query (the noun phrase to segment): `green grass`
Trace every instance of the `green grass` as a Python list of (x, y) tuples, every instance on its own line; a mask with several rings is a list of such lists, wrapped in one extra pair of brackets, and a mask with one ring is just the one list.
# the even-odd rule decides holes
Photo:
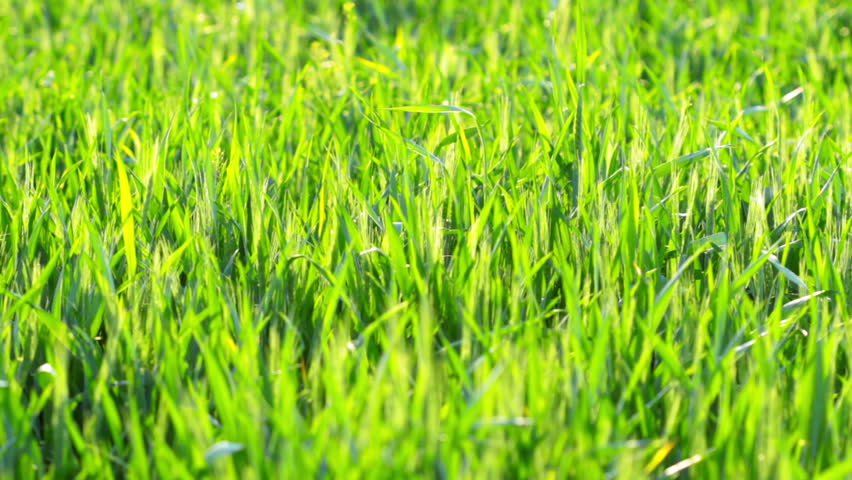
[(0, 9), (0, 478), (90, 477), (169, 478), (696, 478), (843, 479), (852, 475), (852, 12), (845, 1), (609, 2), (410, 0), (252, 2), (10, 0)]

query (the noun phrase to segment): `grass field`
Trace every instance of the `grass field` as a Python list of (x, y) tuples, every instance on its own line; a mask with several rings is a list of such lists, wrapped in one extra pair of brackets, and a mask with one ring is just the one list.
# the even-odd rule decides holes
[(843, 479), (852, 476), (852, 7), (843, 0), (609, 2), (408, 0), (246, 2), (6, 0), (0, 11), (0, 478), (544, 478), (692, 478)]

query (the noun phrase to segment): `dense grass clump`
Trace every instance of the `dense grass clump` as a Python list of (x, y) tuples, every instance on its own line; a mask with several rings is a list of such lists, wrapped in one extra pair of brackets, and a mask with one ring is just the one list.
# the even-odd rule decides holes
[(852, 475), (852, 37), (852, 9), (844, 0), (623, 2), (407, 0), (245, 2), (10, 0), (0, 10), (0, 477), (237, 478), (700, 478), (843, 479)]

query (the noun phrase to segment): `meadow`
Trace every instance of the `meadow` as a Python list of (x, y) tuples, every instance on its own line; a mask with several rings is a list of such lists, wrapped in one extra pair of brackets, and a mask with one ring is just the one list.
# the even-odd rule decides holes
[(550, 1), (374, 0), (201, 1), (0, 1), (0, 478), (495, 478), (590, 479), (689, 478), (844, 479), (852, 476), (852, 7), (843, 0)]

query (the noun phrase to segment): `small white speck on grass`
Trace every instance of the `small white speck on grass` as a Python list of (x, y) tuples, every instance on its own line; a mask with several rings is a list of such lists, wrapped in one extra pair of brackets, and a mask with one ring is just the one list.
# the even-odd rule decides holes
[(229, 456), (242, 450), (245, 448), (243, 444), (235, 442), (225, 441), (220, 441), (211, 446), (204, 455), (205, 461), (209, 464), (225, 456)]
[(55, 77), (55, 73), (53, 70), (49, 70), (45, 75), (43, 78), (41, 82), (41, 86), (45, 88), (50, 88), (54, 85)]
[(245, 11), (247, 7), (245, 2), (237, 2), (236, 5), (236, 9), (241, 12), (243, 12)]
[(804, 89), (801, 87), (797, 87), (783, 96), (781, 100), (782, 103), (788, 103), (797, 97), (804, 93)]
[(534, 425), (534, 420), (529, 417), (498, 417), (490, 419), (478, 421), (474, 425), (475, 428), (490, 427), (530, 427)]
[(45, 363), (38, 367), (35, 374), (36, 380), (39, 385), (42, 389), (46, 388), (55, 381), (56, 372), (53, 366), (48, 363)]
[(209, 94), (210, 98), (215, 100), (215, 99), (219, 98), (220, 94), (218, 91), (214, 91)]
[(700, 462), (704, 457), (701, 455), (695, 455), (670, 466), (664, 470), (664, 475), (668, 477), (673, 476), (690, 467)]
[(0, 388), (8, 388), (9, 386), (9, 385), (8, 381), (1, 379), (0, 380)]

